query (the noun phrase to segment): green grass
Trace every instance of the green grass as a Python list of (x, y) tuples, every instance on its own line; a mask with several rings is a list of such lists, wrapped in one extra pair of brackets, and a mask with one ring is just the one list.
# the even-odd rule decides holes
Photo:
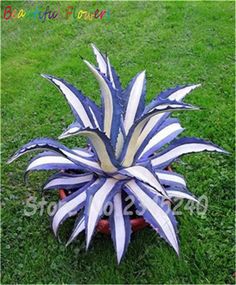
[[(234, 107), (234, 2), (99, 2), (60, 2), (61, 10), (71, 4), (81, 9), (92, 11), (96, 9), (111, 9), (111, 21), (96, 21), (56, 20), (43, 23), (29, 19), (2, 21), (2, 280), (3, 284), (19, 284), (42, 283), (46, 284), (83, 283), (224, 283), (233, 283), (234, 261)], [(112, 243), (109, 237), (97, 233), (88, 252), (85, 251), (84, 236), (68, 248), (55, 239), (50, 229), (50, 219), (45, 211), (41, 216), (39, 210), (31, 218), (24, 215), (26, 200), (31, 196), (41, 199), (40, 186), (48, 174), (38, 173), (31, 174), (29, 184), (25, 185), (22, 176), (30, 155), (10, 165), (5, 163), (12, 153), (29, 140), (36, 137), (49, 137), (56, 138), (73, 119), (64, 98), (38, 74), (46, 73), (64, 77), (99, 103), (99, 92), (97, 84), (79, 57), (80, 55), (94, 62), (89, 44), (94, 42), (101, 50), (109, 52), (110, 59), (120, 75), (124, 87), (137, 72), (147, 69), (147, 100), (150, 101), (156, 93), (168, 87), (186, 83), (202, 83), (202, 87), (189, 96), (186, 101), (202, 107), (202, 111), (177, 114), (186, 130), (184, 135), (200, 137), (214, 142), (229, 151), (232, 155), (204, 154), (194, 155), (183, 158), (183, 164), (173, 166), (181, 173), (185, 175), (190, 189), (196, 196), (207, 195), (209, 202), (207, 213), (203, 217), (183, 209), (183, 215), (178, 216), (180, 240), (180, 257), (176, 256), (173, 250), (149, 228), (132, 235), (132, 241), (123, 262), (117, 266)], [(27, 3), (1, 1), (2, 7), (9, 5), (20, 8), (30, 9)], [(84, 141), (77, 138), (64, 141), (68, 145), (83, 145)], [(46, 196), (47, 201), (56, 201), (57, 197), (54, 193)], [(65, 241), (69, 229), (68, 225), (61, 236)], [(51, 2), (49, 7), (56, 7), (56, 3)]]

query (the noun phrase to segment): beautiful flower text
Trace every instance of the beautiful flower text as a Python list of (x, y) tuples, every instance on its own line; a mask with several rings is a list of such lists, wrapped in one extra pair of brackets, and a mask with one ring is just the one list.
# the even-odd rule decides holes
[(56, 9), (50, 9), (49, 5), (45, 8), (36, 6), (37, 7), (33, 10), (26, 11), (26, 9), (17, 9), (12, 6), (13, 5), (9, 5), (3, 8), (3, 12), (2, 19), (7, 21), (10, 20), (17, 20), (25, 18), (30, 18), (44, 22), (47, 20), (64, 19), (71, 20), (69, 19), (80, 20), (85, 20), (89, 21), (96, 20), (110, 20), (110, 14), (111, 14), (109, 9), (103, 9), (101, 10), (97, 9), (92, 12), (82, 9), (78, 9), (74, 6), (67, 6), (63, 11), (59, 5)]

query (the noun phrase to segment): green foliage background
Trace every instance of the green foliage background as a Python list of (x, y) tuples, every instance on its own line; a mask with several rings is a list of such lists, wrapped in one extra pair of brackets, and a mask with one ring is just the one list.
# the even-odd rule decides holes
[[(111, 283), (233, 283), (234, 261), (234, 78), (234, 2), (64, 2), (43, 2), (44, 10), (47, 4), (53, 9), (60, 5), (62, 12), (70, 5), (92, 12), (96, 9), (110, 9), (111, 20), (83, 21), (59, 19), (43, 22), (31, 19), (7, 20), (1, 19), (2, 25), (2, 162), (2, 284), (20, 284)], [(186, 130), (184, 135), (200, 137), (214, 142), (232, 153), (229, 157), (215, 154), (201, 154), (184, 157), (183, 164), (175, 164), (174, 168), (185, 176), (190, 190), (198, 197), (204, 194), (208, 197), (209, 203), (206, 215), (202, 217), (181, 207), (182, 215), (178, 216), (180, 240), (180, 257), (176, 256), (173, 250), (150, 229), (133, 234), (130, 246), (123, 262), (118, 267), (110, 238), (100, 234), (96, 235), (89, 251), (85, 252), (84, 239), (82, 235), (77, 242), (67, 248), (55, 239), (50, 229), (50, 219), (46, 212), (40, 215), (40, 208), (31, 218), (24, 215), (25, 204), (28, 198), (34, 196), (39, 203), (41, 199), (41, 185), (46, 177), (47, 173), (35, 173), (30, 175), (29, 183), (25, 185), (22, 178), (27, 161), (32, 155), (23, 158), (11, 165), (6, 165), (7, 158), (23, 144), (36, 137), (49, 137), (56, 138), (68, 124), (72, 123), (72, 116), (62, 96), (39, 75), (45, 73), (63, 77), (78, 87), (86, 94), (100, 103), (98, 86), (78, 55), (94, 62), (89, 43), (94, 43), (103, 51), (107, 51), (111, 61), (117, 69), (124, 87), (137, 72), (146, 69), (147, 75), (147, 101), (151, 100), (158, 92), (172, 86), (187, 83), (202, 83), (202, 87), (191, 94), (185, 101), (202, 107), (202, 111), (177, 114)], [(1, 16), (6, 5), (29, 10), (33, 9), (28, 2), (1, 1)], [(69, 146), (84, 145), (84, 141), (79, 138), (64, 141)], [(71, 224), (68, 223), (61, 234), (63, 242), (68, 235)], [(44, 198), (48, 201), (57, 201), (57, 193), (50, 193)]]

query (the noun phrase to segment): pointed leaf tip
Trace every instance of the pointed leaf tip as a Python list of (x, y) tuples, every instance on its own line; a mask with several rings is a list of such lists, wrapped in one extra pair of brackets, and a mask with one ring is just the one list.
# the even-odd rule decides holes
[(220, 148), (221, 152), (227, 155), (231, 155), (231, 153), (227, 151), (222, 148)]
[(13, 162), (13, 161), (17, 159), (18, 156), (16, 152), (15, 154), (14, 154), (7, 160), (7, 164), (9, 164)]
[(6, 163), (9, 164), (14, 160), (13, 157), (10, 157), (7, 161)]
[(189, 104), (189, 109), (194, 110), (200, 110), (201, 108), (197, 106)]
[(48, 79), (50, 79), (50, 76), (46, 74), (40, 74), (43, 78)]
[(69, 239), (65, 245), (67, 247), (72, 243), (73, 239), (71, 238), (69, 238)]
[(59, 141), (60, 140), (65, 138), (69, 136), (68, 135), (64, 133), (62, 133), (62, 134), (58, 136)]

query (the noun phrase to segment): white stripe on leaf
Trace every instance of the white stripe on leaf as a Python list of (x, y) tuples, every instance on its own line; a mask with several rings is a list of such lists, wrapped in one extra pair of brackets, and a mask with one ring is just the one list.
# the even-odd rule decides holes
[(94, 154), (86, 149), (78, 148), (73, 148), (72, 151), (73, 151), (79, 155), (86, 158), (90, 158), (94, 157)]
[(114, 81), (111, 67), (110, 62), (108, 56), (107, 58), (107, 62), (108, 70), (109, 78), (111, 82), (114, 89), (116, 88)]
[(30, 171), (38, 167), (47, 166), (48, 164), (63, 165), (65, 164), (68, 165), (68, 169), (69, 168), (74, 166), (76, 170), (77, 166), (75, 163), (65, 157), (58, 155), (59, 156), (54, 155), (52, 156), (43, 156), (36, 159), (31, 162), (28, 166), (26, 170), (26, 172)]
[[(67, 202), (60, 207), (59, 208), (53, 217), (52, 224), (53, 231), (56, 236), (58, 231), (59, 226), (66, 216), (75, 215), (75, 209), (84, 202), (85, 202), (86, 196), (86, 194), (85, 189), (84, 191), (77, 195), (71, 200)], [(63, 199), (62, 202), (63, 204)], [(60, 206), (60, 203), (59, 204)]]
[(96, 116), (93, 109), (89, 106), (90, 114), (91, 112), (96, 128), (98, 128), (100, 131), (100, 127)]
[(182, 99), (189, 93), (196, 88), (200, 86), (200, 84), (196, 84), (198, 85), (192, 85), (178, 86), (174, 88), (171, 88), (161, 92), (154, 100), (146, 106), (144, 113), (146, 113), (162, 103), (162, 101), (168, 100), (178, 102), (182, 102)]
[(113, 209), (114, 229), (114, 244), (116, 249), (117, 257), (118, 264), (119, 264), (123, 255), (125, 251), (126, 245), (126, 235), (130, 234), (126, 232), (125, 220), (124, 219), (122, 202), (121, 191), (120, 191), (114, 196), (113, 203)]
[(44, 189), (55, 188), (59, 186), (63, 188), (63, 184), (65, 188), (66, 185), (67, 186), (72, 185), (70, 186), (81, 184), (83, 184), (92, 180), (93, 176), (92, 174), (62, 174), (58, 176), (57, 176), (49, 181), (44, 187)]
[(104, 108), (104, 130), (107, 136), (110, 137), (111, 135), (111, 130), (113, 115), (114, 112), (113, 107), (113, 99), (111, 91), (106, 81), (96, 69), (95, 67), (91, 65), (88, 61), (84, 60), (84, 61), (88, 67), (94, 75), (98, 82), (101, 90), (102, 98), (103, 96)]
[(98, 65), (100, 71), (107, 76), (107, 65), (103, 55), (102, 54), (97, 47), (93, 44), (91, 44), (94, 54), (95, 54)]
[(94, 195), (89, 197), (90, 199), (87, 211), (87, 215), (86, 234), (86, 247), (87, 249), (89, 245), (98, 220), (102, 214), (104, 205), (107, 198), (113, 189), (119, 181), (115, 179), (111, 178), (106, 178), (108, 179), (104, 179), (104, 182), (101, 186), (101, 184), (98, 180), (96, 181), (98, 188)]
[[(157, 222), (164, 233), (167, 239), (172, 246), (178, 254), (179, 248), (176, 234), (175, 229), (168, 215), (154, 200), (141, 189), (134, 180), (130, 180), (126, 185), (132, 193), (142, 205), (145, 210), (150, 213), (154, 220)], [(158, 229), (154, 227), (154, 229), (158, 231)]]
[(126, 109), (125, 113), (124, 124), (124, 128), (126, 133), (126, 135), (133, 124), (135, 120), (138, 109), (140, 104), (144, 104), (143, 100), (142, 102), (143, 97), (142, 99), (143, 92), (145, 88), (145, 71), (142, 71), (137, 77), (132, 87), (130, 92)]
[(73, 122), (72, 124), (68, 126), (68, 128), (64, 131), (63, 132), (58, 138), (58, 139), (62, 139), (70, 137), (75, 135), (81, 128), (83, 129), (83, 127), (81, 127), (81, 125), (77, 122)]
[(115, 149), (115, 154), (116, 158), (120, 158), (119, 157), (122, 151), (124, 143), (124, 135), (121, 129), (120, 129), (118, 134), (117, 141)]
[(176, 103), (172, 104), (171, 103), (167, 104), (160, 105), (153, 111), (147, 114), (138, 121), (132, 128), (127, 139), (129, 141), (124, 143), (128, 144), (125, 150), (123, 151), (122, 156), (122, 165), (126, 167), (128, 167), (132, 165), (134, 158), (135, 155), (137, 151), (145, 139), (148, 134), (152, 129), (153, 128), (148, 128), (147, 132), (145, 127), (144, 131), (142, 131), (146, 123), (148, 124), (149, 120), (156, 116), (166, 112), (170, 112), (184, 110), (194, 110), (199, 109), (195, 107), (190, 105), (181, 103), (177, 104)]
[(75, 222), (75, 226), (71, 235), (69, 239), (66, 244), (67, 247), (85, 228), (85, 219), (84, 215), (80, 215), (76, 220)]
[[(142, 152), (139, 156), (139, 158), (140, 158), (145, 155), (148, 151), (152, 149), (152, 152), (156, 151), (164, 145), (159, 145), (162, 141), (165, 141), (166, 138), (170, 137), (170, 139), (164, 143), (168, 143), (174, 138), (171, 138), (172, 133), (173, 134), (176, 134), (176, 136), (182, 131), (184, 130), (179, 123), (174, 123), (167, 126), (161, 130), (156, 134), (152, 137)], [(159, 144), (158, 148), (156, 149), (153, 148), (156, 146)]]
[(168, 98), (170, 100), (182, 101), (183, 98), (189, 93), (196, 88), (201, 86), (201, 84), (197, 84), (195, 85), (187, 86), (171, 94)]
[(191, 200), (195, 202), (199, 203), (199, 201), (189, 193), (187, 192), (179, 191), (176, 189), (166, 189), (167, 192), (170, 197), (173, 198), (186, 199)]
[(65, 85), (62, 81), (51, 76), (43, 75), (42, 76), (55, 84), (64, 95), (73, 109), (77, 114), (83, 123), (85, 127), (93, 127), (92, 123), (88, 115), (84, 105), (78, 97)]
[(158, 171), (158, 170), (155, 172), (161, 183), (164, 184), (165, 181), (169, 181), (173, 183), (181, 184), (182, 186), (186, 187), (186, 183), (183, 177), (178, 174), (174, 173), (175, 172), (166, 171), (162, 170), (164, 171)]
[(77, 154), (76, 153), (74, 154), (63, 149), (61, 151), (64, 155), (77, 164), (78, 162), (78, 164), (83, 166), (89, 170), (90, 170), (91, 167), (96, 173), (96, 171), (101, 172), (102, 170), (100, 166), (97, 161), (88, 159), (84, 157), (80, 156)]
[(85, 130), (79, 132), (79, 134), (84, 135), (90, 140), (97, 154), (101, 167), (105, 172), (110, 173), (117, 171), (117, 167), (114, 164), (116, 161), (114, 153), (111, 144), (110, 146), (110, 142), (106, 136), (102, 133), (98, 131), (94, 130), (85, 129)]
[(153, 173), (146, 168), (142, 166), (131, 166), (133, 167), (125, 168), (125, 169), (120, 171), (121, 174), (126, 174), (139, 180), (148, 184), (152, 187), (157, 191), (161, 193), (167, 198), (169, 198), (165, 190), (159, 182), (157, 178)]
[(153, 167), (157, 167), (169, 164), (170, 163), (177, 158), (182, 155), (194, 152), (211, 151), (215, 151), (219, 152), (226, 153), (226, 152), (218, 147), (211, 145), (207, 143), (188, 143), (180, 145), (179, 145), (168, 151), (162, 154), (160, 154), (155, 158), (151, 160)]

